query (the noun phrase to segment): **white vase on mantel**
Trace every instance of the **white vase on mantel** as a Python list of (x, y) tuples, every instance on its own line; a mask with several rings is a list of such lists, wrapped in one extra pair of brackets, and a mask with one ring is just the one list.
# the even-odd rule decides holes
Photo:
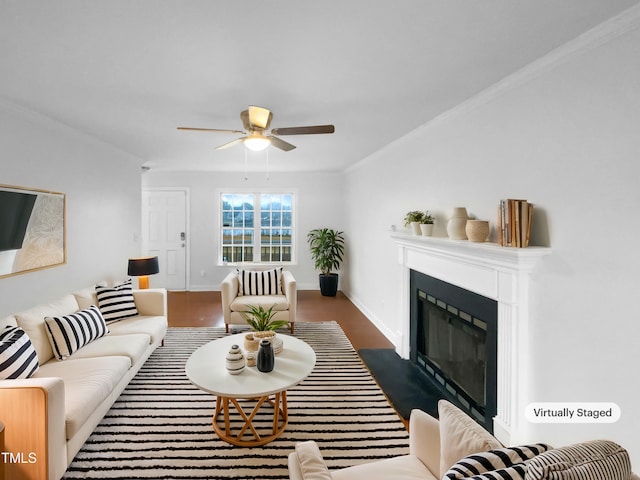
[(414, 235), (421, 235), (420, 224), (419, 222), (410, 222), (410, 226), (412, 231)]
[(450, 238), (456, 240), (466, 240), (467, 238), (465, 230), (468, 217), (468, 215), (465, 207), (455, 207), (452, 215), (449, 219), (447, 225), (447, 233)]
[(422, 236), (432, 236), (434, 227), (434, 224), (420, 224), (420, 228)]

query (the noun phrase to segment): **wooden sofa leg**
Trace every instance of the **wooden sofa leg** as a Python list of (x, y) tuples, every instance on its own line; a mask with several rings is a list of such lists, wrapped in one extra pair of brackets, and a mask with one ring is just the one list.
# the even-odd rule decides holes
[(292, 322), (290, 322), (290, 329), (292, 335), (294, 332), (294, 323)]
[(225, 324), (226, 332), (227, 333), (229, 333), (229, 324)]

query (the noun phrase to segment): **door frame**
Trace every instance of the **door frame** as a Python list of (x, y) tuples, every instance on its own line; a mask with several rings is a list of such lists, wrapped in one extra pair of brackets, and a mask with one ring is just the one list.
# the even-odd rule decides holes
[[(191, 266), (190, 257), (191, 246), (190, 223), (190, 187), (142, 187), (142, 193), (147, 192), (153, 193), (162, 192), (183, 192), (185, 195), (185, 234), (186, 238), (185, 243), (185, 291), (190, 291), (190, 264)], [(141, 220), (142, 218), (142, 211), (141, 213)]]

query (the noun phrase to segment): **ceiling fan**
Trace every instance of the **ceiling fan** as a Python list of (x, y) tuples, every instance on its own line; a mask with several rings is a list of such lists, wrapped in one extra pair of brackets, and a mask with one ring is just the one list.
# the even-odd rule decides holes
[(289, 151), (295, 149), (295, 146), (279, 138), (274, 135), (295, 135), (318, 134), (329, 134), (334, 133), (335, 129), (334, 125), (326, 125), (274, 128), (268, 134), (264, 134), (269, 128), (273, 115), (271, 111), (265, 108), (257, 106), (249, 106), (248, 109), (241, 112), (240, 116), (245, 130), (214, 129), (208, 128), (178, 127), (178, 130), (184, 130), (201, 131), (244, 134), (245, 136), (219, 146), (215, 149), (220, 150), (229, 148), (242, 143), (251, 150), (256, 151), (261, 151), (272, 145), (284, 151)]

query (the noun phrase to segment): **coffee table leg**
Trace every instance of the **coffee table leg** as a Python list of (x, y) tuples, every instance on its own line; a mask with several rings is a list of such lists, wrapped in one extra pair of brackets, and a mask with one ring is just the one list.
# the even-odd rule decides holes
[[(288, 422), (288, 412), (286, 395), (286, 391), (275, 393), (273, 401), (269, 396), (260, 397), (248, 417), (237, 399), (228, 397), (216, 396), (216, 406), (212, 422), (213, 428), (220, 438), (225, 441), (234, 445), (248, 447), (264, 445), (278, 437), (284, 430)], [(253, 420), (265, 402), (269, 403), (274, 408), (272, 434), (268, 436), (261, 436), (253, 424)], [(244, 422), (244, 424), (237, 435), (232, 435), (231, 430), (230, 407), (229, 403), (231, 403)], [(253, 433), (253, 440), (243, 440), (242, 438), (248, 429)], [(221, 412), (223, 415), (224, 429), (219, 426), (217, 420)]]

